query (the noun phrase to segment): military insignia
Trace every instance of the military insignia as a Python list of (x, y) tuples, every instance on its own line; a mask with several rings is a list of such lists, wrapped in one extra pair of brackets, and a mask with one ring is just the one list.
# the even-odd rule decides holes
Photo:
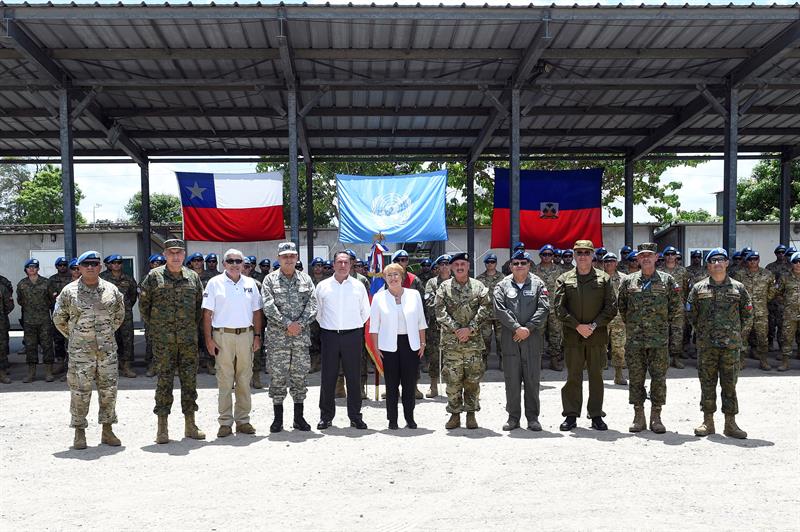
[(555, 202), (540, 202), (540, 219), (558, 219), (559, 203)]

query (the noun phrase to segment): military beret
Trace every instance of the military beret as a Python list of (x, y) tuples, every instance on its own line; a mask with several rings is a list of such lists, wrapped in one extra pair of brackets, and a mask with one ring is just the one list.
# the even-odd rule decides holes
[(450, 264), (451, 255), (447, 254), (443, 254), (438, 257), (437, 258), (434, 262), (434, 264), (436, 264), (445, 263)]
[(594, 252), (595, 248), (591, 240), (579, 240), (574, 243), (573, 249), (576, 250), (580, 249), (584, 250), (588, 250)]
[(566, 249), (562, 251), (562, 256), (565, 255), (572, 255), (574, 254), (573, 249)]
[(214, 253), (209, 253), (205, 258), (205, 262), (218, 261), (218, 258), (216, 254)]
[(634, 250), (635, 251), (632, 251), (627, 255), (626, 260), (631, 262), (635, 261), (636, 258), (638, 254), (638, 251)]
[(258, 260), (256, 256), (250, 255), (246, 257), (249, 261), (250, 264), (254, 266), (257, 264)]
[(722, 256), (727, 259), (728, 257), (728, 252), (723, 248), (714, 248), (707, 253), (706, 257), (706, 261), (707, 261), (712, 258), (718, 256)]
[(621, 255), (622, 254), (629, 253), (633, 251), (633, 249), (632, 247), (628, 245), (624, 245), (620, 250)]
[(608, 252), (605, 247), (600, 247), (595, 250), (595, 255), (596, 255), (600, 257), (604, 257)]
[(674, 247), (672, 246), (668, 246), (664, 248), (663, 253), (664, 255), (668, 254), (673, 253), (677, 254), (678, 250)]
[(68, 264), (68, 260), (63, 256), (56, 258), (54, 265), (57, 266), (58, 266), (61, 264)]
[(431, 266), (432, 264), (432, 262), (430, 258), (425, 258), (420, 262), (421, 266)]
[(166, 260), (164, 256), (160, 254), (153, 254), (149, 257), (148, 262), (152, 263), (155, 262), (166, 262)]
[(751, 247), (747, 246), (741, 249), (741, 256), (744, 257), (753, 250)]
[(533, 261), (532, 260), (532, 256), (527, 252), (521, 249), (514, 252), (511, 257), (512, 260), (519, 260), (523, 259), (528, 261), (529, 262)]
[(101, 260), (101, 255), (99, 252), (92, 250), (83, 253), (77, 258), (77, 262), (79, 265), (89, 260)]
[(491, 262), (497, 262), (497, 256), (493, 253), (488, 253), (484, 258), (483, 260), (484, 264)]
[(793, 264), (799, 262), (800, 262), (800, 252), (794, 252), (791, 256), (789, 262)]
[(193, 260), (198, 260), (198, 259), (202, 261), (204, 258), (202, 254), (198, 252), (195, 252), (188, 256), (186, 260), (187, 263), (192, 261)]
[(276, 270), (280, 268), (280, 264), (277, 260), (272, 263), (273, 270)]
[(449, 264), (451, 264), (451, 265), (455, 262), (460, 260), (467, 261), (468, 263), (469, 259), (470, 261), (468, 253), (462, 252), (460, 252), (452, 255), (449, 260)]
[(303, 264), (301, 260), (298, 260), (295, 265), (295, 268), (298, 270), (302, 271), (303, 269)]
[(102, 261), (104, 264), (108, 264), (111, 260), (112, 255), (109, 255), (102, 259)]
[(557, 248), (555, 249), (554, 250), (554, 254), (559, 257), (562, 256), (563, 252), (564, 251), (558, 248)]
[(328, 259), (327, 259), (323, 261), (323, 267), (326, 268), (332, 268), (332, 261)]
[(609, 252), (604, 255), (602, 260), (605, 262), (616, 261), (618, 261), (618, 257), (613, 252)]
[(546, 244), (540, 248), (539, 251), (539, 255), (548, 250), (554, 253), (555, 255), (555, 248), (550, 244)]
[(787, 248), (788, 247), (782, 244), (779, 244), (776, 248), (775, 246), (774, 252), (776, 253), (781, 251), (786, 252)]
[[(740, 258), (742, 254), (740, 251), (735, 251), (733, 254), (733, 258)], [(708, 255), (707, 256), (708, 258)]]
[(185, 242), (181, 239), (169, 239), (164, 242), (164, 249), (180, 249), (185, 250), (186, 248)]
[(348, 248), (343, 251), (346, 253), (354, 260), (357, 258), (357, 255), (354, 250)]
[(78, 266), (77, 258), (74, 258), (70, 260), (68, 265), (70, 269), (74, 268)]
[(690, 255), (692, 257), (701, 257), (702, 259), (702, 252), (699, 250), (693, 250)]
[(24, 268), (28, 268), (30, 266), (34, 266), (39, 267), (39, 263), (38, 259), (32, 258), (26, 261), (24, 265)]
[(270, 266), (271, 264), (271, 260), (267, 258), (263, 258), (259, 263), (259, 266), (266, 267)]
[(312, 267), (318, 265), (324, 265), (324, 260), (320, 257), (314, 257), (311, 262), (310, 264)]
[(794, 246), (789, 245), (791, 246), (787, 247), (786, 252), (788, 254), (792, 254), (798, 251), (797, 250)]
[(409, 258), (408, 252), (402, 249), (394, 252), (391, 256), (391, 262), (395, 262), (402, 258)]
[(515, 243), (513, 250), (515, 251), (519, 249), (523, 249), (524, 250), (526, 248), (525, 243), (520, 241), (520, 242)]
[(746, 261), (751, 259), (752, 258), (760, 258), (760, 255), (758, 251), (752, 250), (754, 251), (749, 252), (744, 258)]
[(637, 250), (639, 254), (644, 253), (657, 253), (657, 243), (648, 242), (646, 243), (642, 243), (637, 246)]

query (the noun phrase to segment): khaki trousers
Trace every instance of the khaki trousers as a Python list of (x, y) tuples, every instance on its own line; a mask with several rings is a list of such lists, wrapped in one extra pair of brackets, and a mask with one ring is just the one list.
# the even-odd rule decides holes
[[(219, 349), (215, 362), (216, 375), (219, 394), (218, 402), (219, 424), (230, 426), (234, 423), (238, 424), (249, 423), (249, 414), (251, 410), (251, 398), (250, 383), (253, 371), (253, 331), (237, 334), (220, 331), (213, 331), (212, 336)], [(231, 397), (232, 391), (235, 395), (235, 408)]]

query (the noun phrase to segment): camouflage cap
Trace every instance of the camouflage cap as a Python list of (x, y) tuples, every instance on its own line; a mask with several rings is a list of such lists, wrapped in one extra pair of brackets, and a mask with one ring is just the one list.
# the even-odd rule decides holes
[(294, 242), (283, 242), (278, 245), (278, 256), (293, 254), (295, 255), (297, 254), (297, 250), (296, 246)]
[(588, 250), (594, 253), (595, 247), (591, 240), (579, 240), (575, 242), (575, 243), (572, 249), (577, 250), (581, 249), (584, 250)]
[(185, 250), (186, 246), (184, 241), (180, 239), (169, 239), (164, 242), (164, 250), (171, 249), (180, 249)]
[(651, 242), (647, 242), (645, 243), (640, 243), (637, 247), (638, 254), (645, 253), (657, 253), (658, 249), (658, 244)]

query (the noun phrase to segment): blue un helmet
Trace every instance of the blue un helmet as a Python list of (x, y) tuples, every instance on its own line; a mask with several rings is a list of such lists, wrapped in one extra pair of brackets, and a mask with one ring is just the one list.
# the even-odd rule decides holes
[(432, 260), (429, 258), (424, 258), (420, 263), (421, 266), (424, 267), (428, 267), (432, 266)]
[(444, 263), (449, 264), (450, 258), (451, 260), (451, 255), (447, 254), (443, 254), (438, 257), (437, 258), (434, 262), (434, 264), (438, 265), (442, 263)]
[(317, 265), (324, 266), (324, 260), (320, 257), (314, 257), (311, 262), (309, 266), (313, 267)]
[(69, 262), (66, 257), (62, 256), (59, 256), (55, 261), (54, 266), (58, 267), (60, 265), (68, 265)]
[(277, 270), (280, 268), (280, 264), (277, 260), (272, 263), (272, 267), (273, 271)]
[(68, 264), (69, 269), (72, 269), (77, 268), (78, 265), (77, 258), (74, 258), (70, 260)]

